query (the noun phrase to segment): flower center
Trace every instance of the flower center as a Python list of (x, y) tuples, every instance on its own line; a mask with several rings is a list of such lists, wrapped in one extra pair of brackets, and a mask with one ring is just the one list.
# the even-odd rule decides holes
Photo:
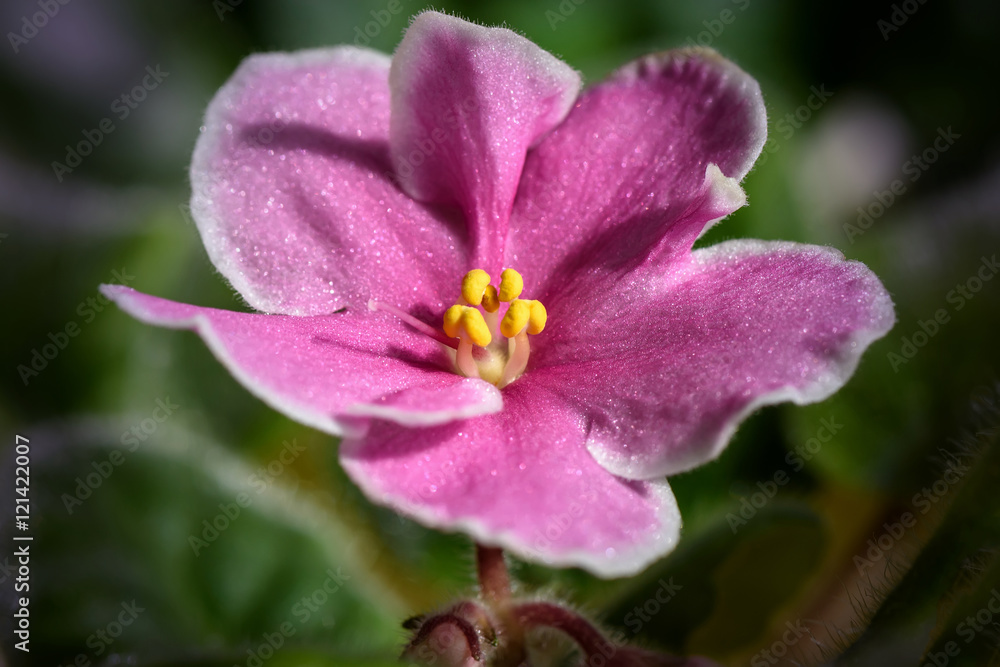
[[(457, 371), (469, 378), (480, 378), (501, 388), (517, 379), (525, 371), (530, 353), (529, 335), (540, 334), (546, 325), (547, 315), (545, 307), (538, 301), (519, 298), (523, 289), (523, 278), (517, 271), (509, 268), (502, 271), (499, 288), (492, 285), (490, 276), (480, 268), (469, 271), (462, 280), (460, 300), (445, 312), (443, 319), (444, 334), (423, 322), (394, 307), (373, 301), (369, 302), (369, 309), (390, 312), (420, 331), (446, 345)], [(508, 305), (501, 318), (500, 310), (503, 303)]]
[[(499, 288), (491, 284), (490, 276), (479, 268), (466, 273), (461, 286), (461, 300), (444, 313), (443, 328), (446, 335), (459, 340), (455, 355), (456, 368), (464, 375), (483, 379), (501, 388), (518, 378), (526, 368), (530, 351), (528, 336), (540, 333), (545, 327), (547, 316), (544, 306), (538, 301), (518, 298), (523, 290), (523, 279), (516, 270), (508, 268), (502, 272)], [(499, 311), (502, 303), (508, 304), (501, 320)]]

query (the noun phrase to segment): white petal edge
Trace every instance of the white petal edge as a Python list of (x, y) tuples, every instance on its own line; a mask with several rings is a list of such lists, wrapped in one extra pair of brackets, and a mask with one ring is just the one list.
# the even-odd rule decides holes
[[(709, 163), (706, 168), (704, 187), (707, 193), (708, 206), (722, 210), (735, 211), (747, 205), (747, 197), (737, 178), (727, 177), (715, 163)], [(725, 215), (711, 220), (705, 224), (697, 238), (701, 238), (704, 234), (729, 215)]]
[(483, 389), (483, 402), (451, 410), (441, 410), (423, 413), (411, 410), (392, 408), (376, 404), (357, 403), (344, 409), (344, 417), (355, 416), (360, 420), (337, 420), (331, 415), (285, 399), (281, 394), (272, 391), (255, 381), (230, 357), (226, 345), (216, 333), (209, 318), (200, 315), (179, 319), (161, 317), (145, 309), (133, 296), (137, 291), (120, 285), (101, 285), (100, 291), (126, 312), (142, 322), (166, 328), (192, 331), (198, 334), (215, 357), (244, 388), (273, 409), (303, 424), (338, 437), (362, 436), (367, 426), (362, 420), (367, 417), (379, 418), (406, 426), (431, 426), (498, 412), (504, 407), (499, 390), (483, 381), (475, 381), (491, 390)]
[(573, 550), (557, 555), (546, 554), (540, 549), (524, 541), (512, 531), (495, 531), (475, 518), (455, 519), (440, 518), (431, 508), (413, 504), (410, 500), (396, 498), (376, 487), (358, 464), (343, 455), (360, 446), (359, 440), (345, 440), (341, 446), (341, 464), (348, 475), (370, 500), (405, 515), (430, 528), (463, 533), (479, 544), (502, 548), (521, 559), (554, 568), (579, 567), (596, 576), (607, 579), (634, 576), (675, 549), (679, 541), (682, 522), (676, 499), (667, 480), (646, 480), (658, 505), (657, 517), (660, 527), (652, 540), (629, 551), (623, 551), (616, 547), (614, 555), (599, 555), (585, 550)]
[(285, 306), (265, 294), (258, 294), (243, 274), (236, 258), (227, 248), (226, 241), (227, 227), (215, 215), (210, 193), (214, 182), (210, 166), (226, 130), (226, 119), (229, 104), (244, 90), (247, 78), (254, 76), (259, 69), (293, 69), (309, 66), (367, 66), (384, 70), (388, 89), (388, 75), (391, 59), (388, 55), (374, 50), (351, 46), (339, 46), (331, 48), (304, 50), (290, 53), (278, 52), (252, 55), (244, 59), (228, 81), (217, 91), (206, 111), (201, 132), (196, 142), (189, 173), (192, 190), (190, 202), (190, 210), (210, 259), (215, 267), (253, 308), (262, 312), (295, 315), (308, 315), (313, 314)]
[(726, 422), (716, 438), (689, 449), (690, 454), (683, 458), (663, 462), (654, 467), (647, 462), (635, 464), (626, 457), (616, 455), (607, 447), (589, 438), (586, 446), (597, 462), (611, 473), (627, 479), (651, 480), (684, 472), (716, 459), (729, 443), (741, 423), (754, 412), (763, 407), (788, 402), (800, 405), (806, 405), (824, 400), (843, 387), (854, 373), (865, 350), (875, 341), (885, 336), (895, 323), (895, 312), (890, 295), (875, 275), (861, 262), (849, 260), (836, 248), (783, 241), (765, 241), (750, 239), (736, 239), (691, 252), (695, 264), (706, 264), (722, 255), (736, 255), (746, 257), (784, 251), (801, 251), (806, 249), (819, 256), (868, 272), (881, 289), (874, 297), (872, 306), (874, 327), (856, 330), (840, 349), (847, 352), (842, 360), (831, 364), (827, 371), (811, 383), (801, 388), (786, 387), (757, 397)]
[(733, 62), (714, 49), (707, 47), (696, 46), (654, 53), (641, 57), (625, 65), (612, 75), (612, 80), (639, 80), (644, 69), (656, 71), (665, 69), (672, 63), (683, 63), (688, 60), (695, 60), (714, 66), (722, 73), (722, 77), (732, 88), (740, 91), (742, 98), (750, 102), (755, 125), (752, 131), (751, 150), (745, 163), (732, 177), (739, 183), (748, 174), (762, 151), (767, 138), (767, 112), (759, 84), (754, 78)]
[[(576, 102), (582, 87), (582, 79), (579, 73), (563, 61), (526, 37), (504, 26), (484, 26), (449, 14), (429, 9), (415, 15), (392, 57), (393, 64), (389, 76), (390, 88), (393, 92), (391, 100), (392, 145), (398, 145), (415, 133), (407, 122), (409, 118), (407, 96), (398, 92), (404, 90), (401, 80), (410, 61), (417, 61), (422, 43), (427, 39), (427, 35), (444, 26), (474, 43), (496, 43), (503, 39), (505, 46), (512, 46), (525, 61), (531, 61), (554, 79), (565, 83), (566, 87), (551, 118), (552, 129), (563, 122)], [(405, 188), (415, 199), (423, 199), (426, 195), (412, 179), (407, 178), (402, 181)], [(529, 145), (529, 149), (539, 144), (549, 132), (543, 132)], [(393, 167), (398, 166), (398, 156), (393, 152)]]
[(502, 394), (497, 387), (480, 379), (464, 378), (457, 383), (473, 389), (480, 397), (480, 402), (466, 405), (458, 409), (430, 411), (418, 411), (390, 405), (370, 403), (358, 403), (348, 408), (345, 413), (353, 416), (377, 418), (407, 426), (420, 427), (434, 426), (454, 421), (500, 412), (503, 407)]

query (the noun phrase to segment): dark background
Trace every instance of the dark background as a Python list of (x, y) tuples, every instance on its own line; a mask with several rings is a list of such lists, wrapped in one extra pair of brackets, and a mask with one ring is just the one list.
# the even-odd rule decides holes
[[(0, 651), (10, 664), (146, 664), (243, 665), (281, 643), (268, 665), (392, 665), (404, 637), (399, 621), (471, 590), (471, 551), (465, 537), (438, 534), (369, 504), (342, 475), (333, 440), (273, 413), (237, 385), (193, 335), (144, 326), (98, 300), (97, 284), (116, 280), (179, 301), (235, 309), (244, 307), (209, 263), (185, 206), (189, 194), (186, 170), (203, 112), (214, 93), (248, 53), (350, 43), (388, 3), (71, 0), (4, 1), (0, 12), (0, 313), (0, 414), (3, 527), (0, 531)], [(894, 297), (899, 323), (867, 352), (855, 377), (834, 397), (820, 405), (767, 407), (746, 422), (719, 461), (672, 480), (686, 522), (679, 550), (635, 579), (605, 582), (578, 572), (514, 565), (526, 589), (563, 597), (644, 645), (711, 656), (727, 665), (851, 663), (859, 665), (988, 664), (1000, 643), (1000, 619), (988, 607), (1000, 584), (1000, 454), (993, 448), (1000, 419), (999, 283), (989, 261), (1000, 252), (1000, 143), (996, 129), (1000, 5), (984, 0), (806, 3), (758, 0), (697, 2), (514, 1), (489, 3), (441, 2), (434, 6), (488, 24), (505, 23), (560, 56), (594, 82), (640, 53), (698, 43), (714, 47), (759, 79), (768, 106), (771, 142), (745, 184), (750, 203), (702, 241), (749, 237), (829, 244), (873, 267)], [(13, 651), (13, 448), (17, 433), (31, 440), (31, 654)], [(400, 0), (404, 10), (374, 32), (370, 46), (391, 53), (420, 2)], [(197, 554), (190, 540), (243, 492), (251, 501)], [(142, 81), (149, 67), (167, 74), (133, 109), (114, 102)], [(101, 142), (69, 172), (53, 168), (87, 133)], [(635, 615), (670, 578), (682, 589), (640, 624)], [(339, 588), (313, 610), (300, 604), (333, 577)], [(47, 5), (59, 9), (34, 33), (23, 24)], [(305, 447), (290, 465), (274, 465), (286, 442)], [(174, 406), (163, 422), (152, 420), (158, 401)], [(824, 421), (837, 427), (827, 443), (817, 439)]]

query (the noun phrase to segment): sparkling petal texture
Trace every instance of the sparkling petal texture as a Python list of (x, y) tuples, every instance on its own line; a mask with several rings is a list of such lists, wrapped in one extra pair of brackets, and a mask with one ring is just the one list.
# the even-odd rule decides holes
[(135, 317), (150, 324), (196, 331), (230, 372), (249, 390), (271, 406), (301, 422), (336, 435), (364, 432), (372, 415), (403, 424), (418, 425), (437, 424), (501, 410), (503, 403), (499, 390), (486, 382), (462, 378), (450, 371), (438, 344), (408, 329), (392, 316), (365, 310), (325, 316), (300, 317), (247, 314), (186, 305), (142, 294), (126, 287), (104, 285), (101, 292)]
[[(579, 78), (569, 67), (508, 29), (482, 28), (432, 11), (418, 15), (393, 58), (354, 48), (254, 56), (246, 60), (210, 105), (192, 163), (192, 211), (211, 259), (252, 306), (274, 315), (228, 313), (170, 302), (107, 285), (104, 292), (137, 318), (158, 325), (196, 330), (237, 379), (269, 404), (299, 421), (345, 437), (340, 454), (344, 467), (369, 497), (435, 527), (463, 530), (485, 544), (502, 546), (527, 559), (583, 567), (603, 577), (633, 574), (675, 547), (681, 520), (665, 476), (717, 457), (744, 416), (763, 404), (820, 401), (846, 382), (866, 347), (894, 324), (892, 302), (873, 273), (828, 248), (741, 240), (690, 252), (703, 230), (746, 203), (740, 182), (760, 153), (766, 134), (765, 111), (757, 82), (710, 50), (698, 49), (647, 56), (578, 97)], [(525, 374), (502, 389), (457, 375), (443, 346), (385, 313), (366, 309), (370, 297), (437, 325), (467, 269), (479, 266), (497, 277), (502, 263), (523, 273), (527, 298), (543, 300), (549, 325), (534, 338)]]
[(465, 531), (484, 544), (501, 546), (524, 558), (558, 566), (580, 566), (609, 577), (632, 575), (676, 546), (681, 520), (671, 491), (665, 480), (645, 482), (623, 480), (605, 471), (585, 449), (586, 425), (561, 398), (527, 375), (504, 389), (504, 411), (490, 416), (418, 430), (384, 422), (374, 424), (364, 437), (344, 440), (340, 453), (345, 469), (370, 497), (432, 525)]
[(745, 176), (762, 149), (766, 136), (766, 114), (759, 86), (751, 77), (713, 52), (702, 49), (663, 53), (644, 57), (620, 69), (610, 79), (584, 92), (565, 121), (529, 155), (516, 199), (505, 263), (523, 271), (527, 293), (544, 297), (551, 279), (562, 281), (566, 272), (601, 261), (619, 263), (654, 251), (676, 257), (687, 252), (709, 222), (725, 216), (744, 204), (743, 198), (731, 199), (731, 207), (707, 208), (703, 192), (708, 165), (715, 165), (722, 174), (738, 183)]
[(465, 270), (464, 223), (455, 215), (428, 208), (405, 195), (394, 183), (389, 158), (389, 59), (380, 53), (349, 47), (288, 54), (265, 54), (248, 57), (210, 104), (191, 164), (192, 212), (212, 262), (253, 307), (266, 312), (299, 315), (327, 314), (347, 305), (363, 305), (370, 297), (404, 306), (419, 301), (436, 308), (453, 299), (455, 275)]
[(529, 373), (570, 400), (589, 422), (588, 448), (612, 472), (633, 479), (650, 479), (687, 470), (717, 456), (743, 418), (759, 406), (787, 401), (803, 404), (822, 400), (841, 387), (852, 374), (865, 347), (889, 331), (895, 320), (890, 298), (876, 277), (862, 263), (846, 261), (837, 250), (802, 244), (738, 240), (694, 252), (686, 261), (673, 263), (667, 272), (637, 271), (615, 284), (602, 279), (551, 305), (549, 338), (537, 344)]
[(425, 12), (416, 17), (394, 55), (390, 79), (392, 91), (391, 135), (393, 164), (405, 190), (418, 199), (457, 204), (466, 214), (473, 246), (469, 267), (498, 273), (500, 268), (510, 212), (528, 147), (564, 119), (582, 84), (575, 70), (511, 30), (481, 27), (437, 12)]

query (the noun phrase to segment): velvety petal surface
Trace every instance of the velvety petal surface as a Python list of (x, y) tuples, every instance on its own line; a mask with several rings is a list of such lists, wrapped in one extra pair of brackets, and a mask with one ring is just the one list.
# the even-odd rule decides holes
[(559, 396), (525, 376), (504, 389), (504, 409), (501, 413), (424, 429), (405, 428), (388, 422), (374, 422), (364, 438), (345, 440), (341, 447), (341, 459), (346, 471), (370, 498), (433, 527), (462, 530), (484, 544), (504, 547), (520, 557), (556, 566), (581, 566), (600, 576), (624, 576), (635, 573), (676, 546), (681, 522), (674, 498), (665, 480), (650, 482), (628, 481), (612, 475), (599, 465), (585, 448), (586, 424)]
[(247, 58), (210, 104), (191, 165), (192, 212), (212, 262), (253, 307), (266, 312), (300, 315), (328, 314), (346, 305), (363, 306), (370, 297), (407, 308), (418, 300), (432, 307), (443, 307), (454, 298), (455, 281), (466, 269), (465, 227), (454, 212), (446, 213), (413, 201), (394, 184), (389, 157), (389, 57), (352, 46), (333, 49), (257, 55)]
[(275, 409), (300, 422), (336, 435), (362, 432), (372, 417), (410, 425), (438, 424), (499, 411), (504, 406), (499, 390), (484, 381), (463, 378), (448, 370), (448, 360), (436, 342), (409, 329), (392, 316), (365, 310), (310, 317), (276, 316), (233, 312), (187, 305), (150, 296), (122, 286), (104, 285), (101, 291), (132, 316), (150, 324), (196, 331), (226, 368), (247, 389)]
[(580, 77), (569, 66), (510, 29), (482, 27), (445, 14), (429, 11), (416, 17), (393, 56), (390, 80), (392, 91), (391, 139), (393, 165), (404, 189), (420, 200), (458, 204), (469, 221), (473, 251), (471, 266), (498, 272), (507, 231), (508, 218), (528, 148), (565, 118), (580, 88)]
[(822, 400), (841, 387), (852, 374), (864, 349), (890, 329), (895, 320), (891, 299), (875, 275), (862, 264), (846, 260), (834, 249), (799, 244), (740, 240), (694, 252), (665, 275), (639, 271), (613, 282), (596, 273), (592, 283), (579, 283), (574, 294), (548, 301), (549, 324), (534, 346), (529, 375), (576, 406), (580, 418), (588, 421), (587, 447), (608, 470), (628, 478), (649, 479), (681, 472), (718, 456), (743, 418), (760, 406), (787, 401), (803, 404)]
[(617, 71), (608, 80), (584, 92), (567, 118), (528, 155), (512, 215), (505, 263), (523, 272), (529, 295), (544, 296), (548, 280), (562, 280), (565, 274), (589, 265), (618, 264), (640, 261), (650, 254), (684, 255), (709, 223), (731, 213), (745, 202), (737, 183), (748, 173), (766, 138), (766, 114), (759, 86), (751, 77), (713, 51), (695, 48), (646, 56)]

